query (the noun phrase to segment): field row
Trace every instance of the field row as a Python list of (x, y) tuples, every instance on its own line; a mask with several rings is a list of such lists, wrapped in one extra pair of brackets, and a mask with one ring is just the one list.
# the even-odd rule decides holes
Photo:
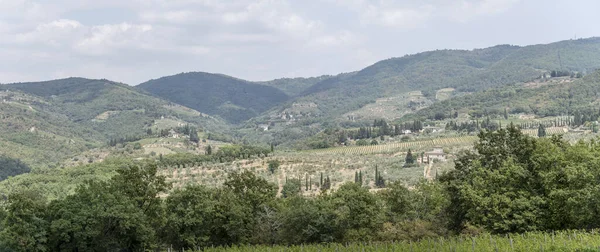
[(317, 150), (312, 150), (311, 152), (323, 154), (336, 154), (340, 153), (351, 154), (365, 154), (386, 153), (406, 150), (411, 149), (420, 149), (425, 147), (442, 146), (454, 146), (467, 145), (471, 144), (477, 140), (477, 136), (460, 136), (462, 137), (441, 138), (421, 141), (401, 142), (386, 144), (363, 146), (359, 146), (339, 147)]

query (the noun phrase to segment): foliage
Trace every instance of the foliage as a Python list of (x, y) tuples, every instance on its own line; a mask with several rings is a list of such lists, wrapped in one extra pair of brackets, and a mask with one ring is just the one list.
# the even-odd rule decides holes
[(219, 116), (233, 123), (239, 123), (251, 118), (288, 99), (287, 95), (281, 91), (273, 87), (265, 86), (223, 75), (198, 72), (190, 72), (148, 81), (136, 87), (168, 100), (197, 110), (212, 115)]
[(480, 141), (475, 145), (475, 152), (466, 152), (456, 162), (456, 169), (440, 178), (447, 185), (451, 201), (447, 211), (451, 218), (450, 227), (458, 231), (468, 222), (495, 233), (522, 232), (536, 230), (550, 230), (576, 228), (594, 228), (600, 225), (597, 218), (598, 209), (594, 199), (600, 195), (600, 191), (595, 182), (600, 176), (597, 168), (597, 141), (592, 141), (588, 143), (580, 142), (574, 145), (570, 145), (558, 136), (537, 139), (524, 135), (516, 127), (512, 126), (496, 131), (485, 131), (479, 134)]
[(301, 182), (299, 179), (293, 178), (291, 179), (287, 179), (281, 191), (282, 197), (287, 198), (300, 195), (301, 189)]
[(21, 174), (26, 173), (31, 171), (31, 168), (27, 165), (23, 163), (18, 159), (14, 159), (1, 155), (0, 156), (0, 181), (5, 179), (11, 176), (15, 176)]
[(268, 169), (272, 174), (278, 169), (280, 165), (280, 161), (278, 160), (270, 160), (268, 163)]

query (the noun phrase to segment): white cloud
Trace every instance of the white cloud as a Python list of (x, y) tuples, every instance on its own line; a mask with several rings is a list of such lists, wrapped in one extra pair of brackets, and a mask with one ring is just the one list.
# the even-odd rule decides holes
[[(556, 10), (541, 0), (524, 1), (516, 0), (332, 0), (306, 1), (284, 0), (28, 0), (0, 0), (0, 68), (3, 72), (0, 76), (0, 82), (21, 77), (18, 73), (26, 73), (27, 80), (79, 75), (108, 78), (135, 84), (165, 74), (191, 70), (219, 72), (235, 75), (242, 78), (263, 79), (282, 77), (288, 72), (296, 75), (333, 74), (337, 72), (357, 70), (379, 59), (438, 48), (466, 48), (471, 45), (464, 41), (478, 41), (477, 46), (498, 43), (511, 43), (510, 35), (521, 34), (516, 42), (532, 41), (527, 36), (532, 28), (520, 33), (500, 34), (491, 37), (481, 33), (483, 27), (515, 24), (514, 17), (528, 11), (533, 19), (544, 10)], [(546, 37), (544, 42), (551, 41), (547, 34), (553, 34), (554, 38), (577, 31), (578, 35), (593, 22), (596, 15), (590, 14), (587, 22), (577, 21), (578, 17), (561, 19), (566, 29), (535, 37)], [(560, 23), (538, 15), (539, 23)], [(496, 37), (504, 37), (508, 40), (491, 41)], [(454, 40), (453, 35), (462, 38)]]
[(522, 0), (454, 0), (450, 1), (442, 0), (402, 1), (395, 1), (381, 0), (377, 1), (355, 0), (322, 0), (342, 6), (358, 14), (361, 21), (364, 25), (376, 25), (407, 30), (416, 28), (434, 19), (439, 18), (452, 21), (463, 22), (470, 20), (476, 17), (490, 15), (498, 14), (506, 11)]
[(16, 34), (15, 39), (15, 43), (38, 43), (53, 46), (60, 46), (66, 42), (68, 38), (81, 36), (83, 25), (76, 20), (61, 19), (37, 25), (34, 30), (23, 33)]
[(314, 46), (319, 46), (334, 47), (346, 45), (355, 45), (361, 41), (355, 34), (351, 32), (346, 30), (347, 31), (336, 32), (338, 33), (320, 36), (313, 38), (309, 43), (309, 45)]
[(376, 6), (370, 5), (363, 14), (363, 22), (369, 24), (375, 24), (404, 29), (414, 29), (431, 18), (433, 10), (433, 6), (426, 5), (415, 8), (389, 8), (385, 6)]
[(134, 47), (145, 44), (144, 35), (152, 31), (152, 25), (134, 25), (125, 23), (114, 25), (105, 25), (89, 27), (88, 32), (85, 37), (80, 39), (75, 45), (75, 49), (79, 52), (84, 54), (101, 55), (109, 53), (116, 49), (130, 47)]
[(453, 1), (448, 8), (444, 8), (444, 14), (452, 20), (460, 22), (466, 22), (476, 17), (481, 16), (497, 15), (506, 11), (522, 0), (479, 0), (475, 1), (461, 0), (459, 1)]

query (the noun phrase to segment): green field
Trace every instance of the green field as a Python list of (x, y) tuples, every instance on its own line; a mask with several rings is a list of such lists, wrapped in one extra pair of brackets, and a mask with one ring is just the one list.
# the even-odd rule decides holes
[(575, 231), (565, 231), (550, 233), (544, 233), (538, 232), (508, 235), (495, 235), (483, 234), (475, 237), (463, 236), (449, 238), (429, 239), (425, 239), (414, 242), (407, 241), (393, 242), (372, 242), (345, 244), (327, 244), (292, 246), (241, 246), (213, 248), (205, 249), (204, 251), (214, 252), (229, 251), (241, 252), (250, 251), (272, 251), (307, 252), (362, 251), (411, 251), (415, 252), (438, 251), (469, 251), (484, 252), (488, 251), (492, 252), (497, 251), (518, 251), (522, 252), (535, 251), (600, 251), (600, 235), (597, 231), (593, 230), (589, 232)]

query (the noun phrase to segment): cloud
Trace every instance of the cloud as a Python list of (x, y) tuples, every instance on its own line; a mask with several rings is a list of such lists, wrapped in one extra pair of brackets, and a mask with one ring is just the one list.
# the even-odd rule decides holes
[(130, 47), (133, 48), (140, 46), (142, 49), (149, 36), (144, 36), (153, 30), (152, 26), (147, 24), (137, 25), (126, 23), (120, 23), (122, 24), (110, 25), (104, 25), (88, 27), (85, 36), (75, 43), (75, 48), (79, 53), (94, 55), (102, 55), (107, 54), (117, 49)]
[(497, 15), (506, 11), (515, 5), (522, 1), (520, 0), (478, 0), (474, 1), (464, 0), (458, 1), (452, 1), (452, 4), (446, 8), (444, 14), (450, 19), (454, 21), (461, 22), (466, 22), (474, 18), (481, 16)]
[(345, 30), (345, 31), (338, 32), (334, 34), (325, 35), (316, 37), (312, 39), (309, 43), (309, 45), (314, 46), (318, 46), (333, 47), (345, 45), (355, 45), (361, 41), (358, 36), (353, 33), (349, 31)]
[(522, 0), (458, 0), (454, 1), (438, 0), (406, 1), (390, 1), (382, 0), (378, 1), (356, 0), (321, 0), (341, 6), (357, 14), (363, 25), (373, 25), (404, 30), (411, 30), (423, 25), (435, 19), (442, 19), (448, 21), (461, 22), (465, 22), (477, 17), (503, 13)]
[(53, 21), (37, 25), (34, 30), (23, 33), (16, 34), (14, 42), (22, 44), (31, 44), (38, 43), (47, 45), (52, 46), (61, 46), (68, 38), (72, 38), (77, 33), (81, 34), (83, 25), (77, 21), (73, 20), (63, 19)]
[[(504, 13), (516, 10), (515, 6), (523, 0), (396, 0), (329, 0), (307, 1), (283, 0), (70, 0), (0, 0), (0, 68), (3, 72), (0, 81), (6, 82), (5, 78), (16, 79), (23, 72), (27, 78), (40, 79), (77, 75), (108, 78), (129, 83), (138, 83), (153, 77), (190, 70), (220, 72), (250, 79), (264, 79), (282, 77), (288, 72), (295, 75), (332, 74), (339, 72), (357, 70), (378, 59), (429, 49), (465, 46), (442, 36), (451, 36), (461, 32), (465, 40), (476, 40), (466, 36), (478, 21), (492, 22), (505, 17), (502, 24), (509, 23)], [(530, 4), (544, 8), (543, 2)], [(497, 41), (504, 44), (512, 41)], [(484, 36), (477, 34), (477, 40)]]
[(425, 5), (414, 8), (390, 8), (383, 6), (376, 6), (370, 5), (363, 14), (363, 22), (369, 24), (373, 24), (404, 29), (413, 29), (430, 19), (434, 8), (430, 5)]

